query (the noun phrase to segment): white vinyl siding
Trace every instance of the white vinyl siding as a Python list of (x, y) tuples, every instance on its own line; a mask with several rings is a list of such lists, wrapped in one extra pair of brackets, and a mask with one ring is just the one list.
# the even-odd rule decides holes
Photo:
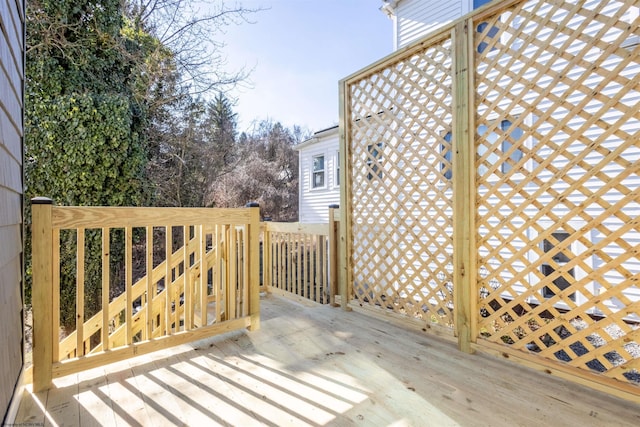
[[(328, 205), (339, 204), (340, 190), (336, 175), (339, 145), (337, 128), (326, 131), (327, 135), (318, 137), (317, 140), (306, 143), (303, 147), (298, 149), (299, 153), (299, 175), (300, 179), (299, 188), (299, 222), (304, 223), (328, 223)], [(313, 171), (314, 161), (318, 156), (324, 156), (324, 186), (314, 188), (312, 179), (314, 175)]]
[(440, 27), (458, 18), (467, 12), (469, 8), (468, 4), (469, 0), (432, 0), (428, 1), (420, 0), (406, 0), (399, 2), (396, 11), (396, 22), (397, 28), (395, 33), (397, 38), (396, 43), (397, 49), (405, 46)]
[(464, 15), (474, 9), (490, 2), (490, 0), (400, 0), (395, 10), (394, 29), (394, 46), (398, 49), (415, 41), (442, 26)]

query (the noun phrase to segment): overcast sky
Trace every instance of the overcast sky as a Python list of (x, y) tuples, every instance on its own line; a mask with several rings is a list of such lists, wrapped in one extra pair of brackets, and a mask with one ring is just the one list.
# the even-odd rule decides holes
[(229, 69), (247, 68), (254, 69), (250, 77), (250, 87), (237, 89), (229, 94), (238, 100), (235, 109), (239, 116), (239, 131), (250, 129), (252, 121), (270, 118), (287, 126), (300, 125), (315, 132), (338, 123), (338, 81), (392, 52), (392, 22), (379, 10), (380, 0), (241, 0), (241, 4), (248, 8), (262, 7), (266, 9), (252, 16), (255, 23), (228, 27), (222, 36), (226, 44), (225, 51)]

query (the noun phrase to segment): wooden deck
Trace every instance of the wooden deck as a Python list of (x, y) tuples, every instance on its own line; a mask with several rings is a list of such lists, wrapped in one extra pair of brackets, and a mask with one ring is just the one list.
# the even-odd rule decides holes
[(109, 426), (218, 425), (316, 426), (327, 425), (416, 426), (537, 426), (543, 425), (582, 426), (640, 426), (640, 402), (635, 404), (501, 360), (483, 355), (467, 355), (456, 350), (454, 344), (433, 336), (409, 330), (362, 314), (324, 306), (306, 306), (279, 297), (269, 296), (262, 299), (262, 327), (258, 332), (241, 331), (143, 356), (56, 380), (54, 390), (35, 394), (25, 392), (16, 423), (74, 426), (105, 425)]

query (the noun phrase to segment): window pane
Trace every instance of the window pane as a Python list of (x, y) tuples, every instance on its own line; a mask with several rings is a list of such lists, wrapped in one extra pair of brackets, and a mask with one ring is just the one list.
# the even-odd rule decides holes
[(313, 171), (315, 172), (324, 170), (324, 156), (317, 156), (313, 158)]
[(315, 188), (320, 187), (324, 187), (324, 172), (315, 172), (313, 175), (313, 187)]

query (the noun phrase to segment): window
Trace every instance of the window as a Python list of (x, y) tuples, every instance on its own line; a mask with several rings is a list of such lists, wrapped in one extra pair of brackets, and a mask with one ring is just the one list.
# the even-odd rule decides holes
[(476, 9), (487, 3), (488, 3), (492, 0), (473, 0), (473, 9)]
[[(515, 143), (523, 137), (523, 131), (518, 127), (512, 127), (512, 122), (509, 120), (502, 120), (499, 127), (499, 131), (510, 134), (503, 136), (503, 140), (500, 148), (503, 154), (512, 149), (512, 144)], [(508, 160), (501, 164), (501, 173), (507, 173), (512, 169), (513, 165), (522, 159), (524, 153), (519, 149), (515, 149), (510, 155)], [(495, 153), (491, 153), (484, 162), (493, 165), (497, 163), (500, 157)], [(485, 138), (488, 146), (495, 143), (500, 136), (493, 132)], [(478, 127), (478, 135), (482, 136), (487, 132), (488, 128), (485, 124)], [(487, 145), (480, 145), (478, 148), (478, 155), (482, 156), (487, 152)], [(487, 167), (483, 164), (481, 164), (478, 171), (481, 176), (487, 173)]]
[(376, 143), (378, 144), (368, 145), (367, 150), (368, 152), (366, 162), (367, 167), (368, 171), (367, 178), (368, 180), (372, 180), (375, 175), (379, 178), (382, 178), (382, 159), (383, 143)]
[(338, 187), (339, 187), (340, 183), (340, 154), (338, 150), (336, 153), (336, 157), (335, 165), (336, 163), (335, 171), (336, 169), (335, 182), (335, 186)]
[(312, 188), (321, 188), (325, 187), (325, 155), (318, 155), (313, 157), (312, 164)]

